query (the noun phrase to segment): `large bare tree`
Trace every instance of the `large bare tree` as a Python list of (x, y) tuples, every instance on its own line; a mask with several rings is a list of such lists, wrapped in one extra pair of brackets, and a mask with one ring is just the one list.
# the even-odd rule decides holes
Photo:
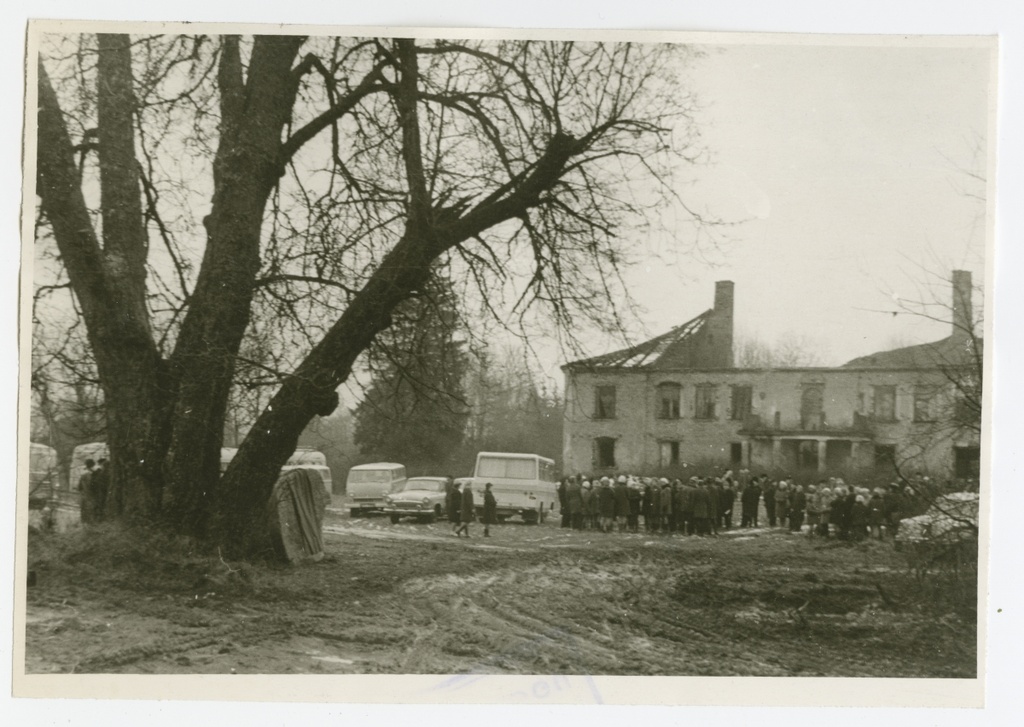
[[(690, 52), (679, 46), (560, 42), (423, 40), (358, 38), (154, 36), (101, 35), (45, 36), (38, 61), (37, 260), (50, 246), (48, 289), (70, 288), (74, 312), (84, 323), (105, 401), (113, 499), (122, 518), (164, 522), (179, 531), (219, 542), (235, 555), (249, 555), (264, 547), (264, 506), (279, 471), (311, 417), (329, 414), (337, 405), (336, 390), (403, 300), (417, 293), (438, 263), (454, 272), (467, 305), (496, 310), (496, 296), (514, 294), (502, 310), (519, 314), (539, 304), (561, 325), (582, 316), (608, 320), (626, 250), (618, 236), (625, 221), (636, 231), (647, 208), (672, 198), (671, 169), (696, 159), (693, 101), (672, 75)], [(218, 470), (228, 403), (240, 385), (273, 390), (223, 476)]]

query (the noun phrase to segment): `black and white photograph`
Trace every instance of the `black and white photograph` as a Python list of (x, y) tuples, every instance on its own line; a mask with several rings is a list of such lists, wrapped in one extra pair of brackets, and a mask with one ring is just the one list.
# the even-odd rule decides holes
[[(872, 696), (856, 684), (903, 682), (976, 705), (984, 682), (990, 459), (997, 37), (474, 30), (33, 21), (27, 33), (21, 317), (21, 377), (14, 669), (16, 694), (75, 697), (95, 677), (93, 696), (117, 696), (119, 677), (162, 699), (176, 695), (173, 677), (297, 677), (342, 701), (470, 701), (541, 702), (697, 702), (638, 679), (632, 697), (617, 696), (614, 677), (786, 677), (850, 684), (865, 705)], [(397, 676), (416, 678), (401, 696), (386, 692)]]

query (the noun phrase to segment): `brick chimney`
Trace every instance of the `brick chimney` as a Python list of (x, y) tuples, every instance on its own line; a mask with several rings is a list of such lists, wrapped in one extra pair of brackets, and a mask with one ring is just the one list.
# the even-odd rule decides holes
[(971, 271), (955, 270), (952, 273), (952, 335), (956, 338), (968, 338), (973, 328), (972, 296), (973, 292)]
[(734, 283), (730, 281), (716, 281), (714, 305), (709, 322), (710, 333), (712, 337), (711, 341), (713, 348), (711, 358), (713, 367), (730, 368), (734, 366), (733, 351), (733, 320), (734, 298)]

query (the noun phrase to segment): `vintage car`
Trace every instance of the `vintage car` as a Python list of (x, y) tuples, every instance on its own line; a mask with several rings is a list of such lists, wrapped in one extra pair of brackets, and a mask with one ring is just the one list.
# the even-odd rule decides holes
[(942, 544), (952, 544), (965, 541), (976, 541), (978, 537), (979, 509), (979, 493), (958, 492), (939, 496), (925, 514), (901, 520), (896, 536), (896, 542), (902, 544), (917, 544), (921, 543)]
[(445, 501), (447, 486), (447, 477), (413, 477), (408, 479), (398, 491), (385, 495), (383, 511), (389, 515), (392, 523), (398, 523), (402, 517), (411, 516), (425, 522), (431, 522), (445, 515)]

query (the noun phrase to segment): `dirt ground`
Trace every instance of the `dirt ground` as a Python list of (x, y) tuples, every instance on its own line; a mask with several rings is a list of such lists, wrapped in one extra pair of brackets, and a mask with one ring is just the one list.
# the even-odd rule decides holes
[(26, 670), (30, 673), (531, 673), (555, 674), (972, 677), (976, 674), (975, 613), (943, 596), (946, 588), (918, 580), (889, 543), (846, 544), (791, 534), (781, 529), (733, 530), (714, 538), (573, 532), (550, 521), (535, 527), (513, 522), (494, 528), (493, 537), (453, 538), (446, 524), (391, 523), (384, 517), (350, 519), (339, 502), (325, 523), (326, 557), (319, 563), (293, 567), (251, 566), (187, 554), (156, 541), (127, 549), (119, 532), (101, 526), (58, 535), (31, 533), (28, 562), (36, 582), (27, 591)]

